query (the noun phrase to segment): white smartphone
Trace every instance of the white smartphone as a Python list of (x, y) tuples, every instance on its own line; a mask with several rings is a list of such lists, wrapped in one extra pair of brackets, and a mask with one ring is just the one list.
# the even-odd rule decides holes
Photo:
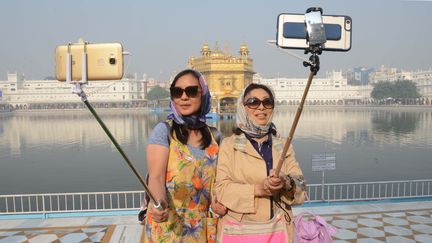
[[(279, 47), (289, 49), (307, 49), (309, 46), (306, 36), (307, 35), (305, 23), (305, 14), (295, 14), (283, 13), (278, 16), (277, 29), (277, 38), (276, 43)], [(335, 15), (322, 15), (322, 21), (324, 25), (324, 29), (326, 38), (326, 42), (322, 46), (322, 50), (333, 51), (348, 51), (351, 49), (352, 29), (352, 20), (349, 16)]]

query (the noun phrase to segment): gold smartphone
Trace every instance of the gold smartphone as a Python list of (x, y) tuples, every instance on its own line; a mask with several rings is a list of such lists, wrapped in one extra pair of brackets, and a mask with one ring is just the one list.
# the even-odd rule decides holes
[[(123, 76), (123, 46), (119, 43), (92, 43), (86, 44), (87, 62), (87, 80), (120, 80)], [(70, 54), (72, 55), (71, 62), (71, 75), (72, 80), (82, 80), (82, 59), (84, 44), (79, 43), (70, 45)], [(56, 48), (55, 53), (55, 71), (56, 79), (60, 81), (66, 81), (66, 71), (67, 61), (68, 45), (61, 45)]]

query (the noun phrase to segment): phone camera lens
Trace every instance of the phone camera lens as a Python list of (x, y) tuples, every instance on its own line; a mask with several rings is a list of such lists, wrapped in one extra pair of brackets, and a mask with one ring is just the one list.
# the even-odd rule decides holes
[(112, 58), (109, 58), (109, 62), (111, 65), (115, 65), (116, 63), (116, 59), (114, 57), (110, 57)]
[(345, 22), (345, 29), (348, 31), (352, 30), (351, 29), (351, 20), (349, 19), (348, 18)]

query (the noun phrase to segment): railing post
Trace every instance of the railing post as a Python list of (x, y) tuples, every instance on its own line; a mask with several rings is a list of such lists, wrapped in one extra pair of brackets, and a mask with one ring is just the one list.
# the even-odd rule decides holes
[(325, 201), (325, 197), (324, 193), (325, 191), (325, 187), (324, 189), (325, 184), (324, 177), (325, 179), (324, 171), (322, 171), (322, 179), (321, 190), (322, 196), (321, 194), (322, 201)]
[(42, 208), (43, 212), (44, 214), (46, 212), (45, 205), (44, 195), (42, 195), (42, 202), (43, 210)]
[(28, 212), (31, 212), (31, 205), (30, 196), (28, 196), (28, 202), (29, 208)]
[(124, 202), (125, 208), (128, 208), (127, 198), (127, 194), (125, 192), (124, 195)]
[(349, 183), (347, 186), (346, 199), (349, 199), (349, 187), (350, 189), (349, 185)]
[(9, 210), (8, 199), (9, 198), (5, 197), (5, 201), (6, 211), (8, 214)]

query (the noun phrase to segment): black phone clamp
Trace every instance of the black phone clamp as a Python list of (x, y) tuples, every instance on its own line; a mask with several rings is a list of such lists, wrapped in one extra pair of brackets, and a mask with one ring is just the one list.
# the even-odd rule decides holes
[(320, 65), (319, 56), (322, 52), (321, 48), (319, 48), (319, 51), (315, 51), (305, 50), (305, 54), (307, 54), (309, 52), (313, 53), (312, 54), (309, 58), (309, 60), (310, 62), (303, 61), (303, 66), (308, 67), (308, 66), (310, 67), (310, 71), (315, 75), (316, 75), (320, 68)]

